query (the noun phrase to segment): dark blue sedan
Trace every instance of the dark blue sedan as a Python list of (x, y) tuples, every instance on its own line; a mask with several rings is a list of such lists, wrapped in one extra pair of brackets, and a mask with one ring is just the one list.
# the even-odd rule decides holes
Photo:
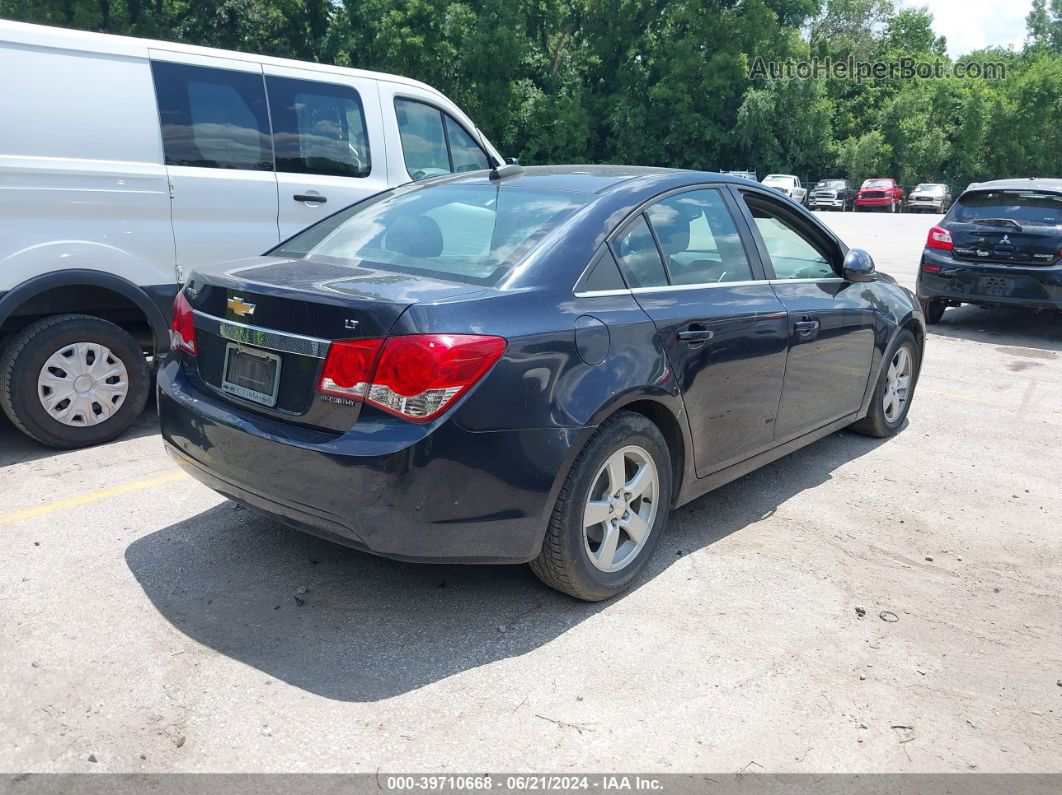
[(193, 272), (175, 303), (172, 352), (160, 368), (158, 402), (165, 448), (184, 469), (219, 493), (302, 530), (384, 556), (410, 561), (528, 563), (545, 583), (584, 600), (600, 600), (625, 589), (643, 568), (665, 528), (669, 510), (845, 426), (879, 437), (893, 434), (905, 421), (922, 361), (924, 318), (913, 295), (876, 270), (868, 254), (846, 246), (804, 209), (774, 191), (742, 179), (700, 172), (602, 166), (509, 168), (425, 180), (390, 190), (341, 211), (259, 257)]

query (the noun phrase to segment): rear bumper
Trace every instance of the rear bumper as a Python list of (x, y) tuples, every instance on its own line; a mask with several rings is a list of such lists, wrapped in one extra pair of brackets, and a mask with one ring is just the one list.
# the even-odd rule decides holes
[(307, 429), (241, 409), (194, 384), (171, 355), (164, 363), (158, 375), (158, 404), (161, 430), (167, 453), (191, 476), (223, 495), (264, 512), (289, 526), (376, 554), (402, 560), (430, 562), (519, 563), (536, 557), (552, 505), (554, 485), (579, 430), (564, 429), (470, 432), (447, 420), (426, 427), (364, 412), (353, 430), (340, 434)]
[(969, 262), (957, 260), (949, 254), (928, 249), (923, 253), (922, 264), (941, 266), (940, 272), (931, 272), (919, 269), (915, 292), (920, 299), (944, 299), (957, 302), (990, 305), (1009, 305), (1062, 310), (1062, 265), (1037, 267), (1008, 265), (986, 262)]

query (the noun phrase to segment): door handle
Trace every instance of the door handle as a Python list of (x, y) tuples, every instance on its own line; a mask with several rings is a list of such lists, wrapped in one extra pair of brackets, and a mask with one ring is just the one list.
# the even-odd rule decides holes
[(794, 323), (794, 329), (803, 335), (806, 335), (818, 329), (820, 325), (819, 321), (806, 316), (802, 320)]
[(327, 202), (327, 197), (321, 195), (307, 194), (296, 194), (292, 197), (295, 201), (304, 202), (309, 202), (322, 204)]
[(693, 344), (698, 344), (710, 340), (714, 336), (714, 332), (708, 329), (697, 326), (693, 326), (685, 330), (681, 331), (676, 335), (679, 340)]

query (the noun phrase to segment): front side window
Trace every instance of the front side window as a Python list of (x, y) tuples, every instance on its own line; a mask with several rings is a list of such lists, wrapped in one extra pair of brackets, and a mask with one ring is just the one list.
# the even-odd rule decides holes
[(451, 173), (477, 170), (487, 168), (488, 164), (485, 153), (465, 130), (449, 116), (433, 106), (414, 100), (396, 98), (394, 104), (407, 172), (414, 180)]
[(837, 277), (829, 260), (811, 240), (808, 232), (800, 230), (794, 222), (762, 203), (745, 198), (769, 256), (777, 279), (819, 279)]
[(672, 285), (690, 285), (752, 280), (752, 272), (737, 229), (720, 193), (715, 189), (704, 189), (678, 194), (664, 199), (649, 208), (646, 213), (660, 243)]
[(487, 286), (493, 285), (523, 260), (557, 227), (592, 199), (593, 195), (571, 192), (533, 190), (509, 186), (443, 184), (420, 190), (400, 189), (332, 217), (285, 242), (274, 253), (299, 255), (332, 262), (417, 274)]
[(654, 287), (667, 285), (668, 281), (659, 252), (650, 229), (643, 216), (639, 215), (613, 244), (616, 255), (622, 265), (630, 287)]
[(272, 121), (277, 171), (367, 178), (372, 168), (365, 118), (359, 95), (352, 87), (289, 78), (269, 76), (266, 80)]
[(253, 170), (272, 170), (273, 155), (265, 94), (261, 74), (153, 61), (152, 68), (159, 108), (166, 165)]
[(450, 149), (454, 173), (486, 169), (488, 165), (486, 156), (481, 149), (464, 129), (449, 116), (445, 116), (445, 126)]

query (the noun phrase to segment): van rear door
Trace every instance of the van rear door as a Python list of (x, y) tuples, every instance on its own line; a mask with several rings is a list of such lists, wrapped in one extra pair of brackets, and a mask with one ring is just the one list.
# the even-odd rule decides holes
[(150, 53), (162, 128), (162, 135), (171, 196), (171, 214), (179, 274), (204, 263), (258, 255), (279, 243), (277, 188), (268, 110), (261, 64), (254, 61), (189, 55), (153, 49)]
[(281, 240), (335, 212), (388, 187), (385, 151), (376, 80), (351, 75), (267, 64), (264, 68), (273, 134), (279, 202), (278, 222)]

